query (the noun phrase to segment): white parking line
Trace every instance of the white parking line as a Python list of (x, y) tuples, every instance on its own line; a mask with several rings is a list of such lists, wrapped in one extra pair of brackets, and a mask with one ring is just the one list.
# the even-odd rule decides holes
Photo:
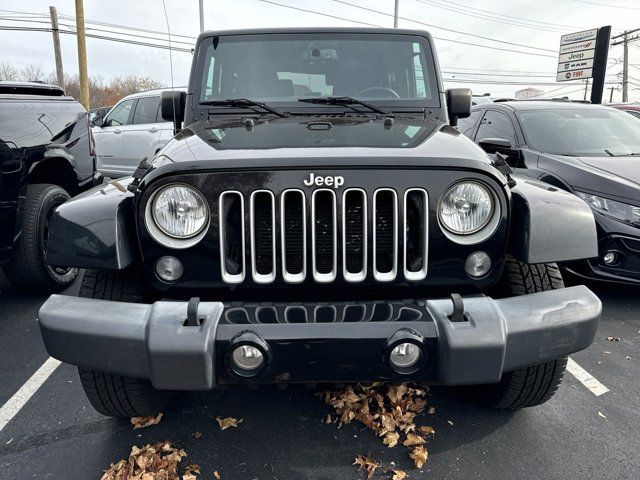
[(4, 429), (7, 424), (13, 419), (28, 401), (37, 391), (62, 362), (50, 357), (27, 381), (0, 409), (0, 432)]
[(588, 389), (596, 396), (600, 396), (609, 391), (609, 389), (601, 383), (579, 365), (571, 358), (569, 358), (567, 364), (567, 370)]

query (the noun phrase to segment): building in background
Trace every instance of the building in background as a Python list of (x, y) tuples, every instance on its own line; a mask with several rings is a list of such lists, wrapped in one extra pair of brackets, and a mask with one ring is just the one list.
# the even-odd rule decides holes
[(534, 98), (539, 98), (543, 96), (545, 92), (540, 89), (528, 87), (528, 88), (523, 89), (515, 92), (515, 98), (519, 100)]

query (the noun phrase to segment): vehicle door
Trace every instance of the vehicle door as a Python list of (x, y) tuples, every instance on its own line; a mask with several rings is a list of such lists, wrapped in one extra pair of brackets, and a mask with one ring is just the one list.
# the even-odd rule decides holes
[(131, 124), (124, 132), (124, 139), (123, 141), (125, 162), (123, 168), (127, 169), (128, 173), (133, 173), (143, 158), (151, 158), (162, 145), (159, 146), (162, 133), (162, 127), (164, 126), (157, 121), (160, 104), (160, 95), (139, 97), (134, 110)]
[(130, 124), (130, 120), (132, 116), (135, 99), (126, 99), (117, 104), (107, 115), (104, 120), (102, 126), (95, 126), (93, 130), (96, 152), (98, 170), (107, 175), (116, 176), (126, 174), (122, 170), (124, 159), (123, 137), (124, 129)]

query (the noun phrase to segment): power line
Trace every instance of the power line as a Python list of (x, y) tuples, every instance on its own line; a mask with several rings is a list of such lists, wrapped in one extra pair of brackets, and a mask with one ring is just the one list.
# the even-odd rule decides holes
[(464, 6), (451, 7), (443, 4), (434, 3), (428, 0), (414, 0), (421, 3), (456, 13), (493, 22), (532, 29), (540, 31), (558, 33), (567, 30), (565, 29), (561, 30), (555, 27), (546, 27), (542, 25), (534, 25), (514, 20), (509, 21), (505, 19), (494, 17), (481, 13), (477, 13), (470, 11), (464, 11)]
[(572, 0), (575, 2), (588, 4), (606, 7), (613, 8), (625, 9), (634, 10), (640, 10), (640, 8), (636, 7), (631, 7), (618, 5), (606, 4), (599, 3), (586, 0)]
[[(435, 25), (412, 19), (400, 16), (399, 19), (442, 30), (453, 33), (465, 35), (480, 39), (509, 45), (522, 47), (541, 51), (556, 52), (556, 50), (552, 50), (533, 46), (519, 43), (506, 41), (480, 35), (465, 32)], [(343, 0), (333, 0), (334, 2), (347, 5), (356, 8), (370, 12), (390, 17), (394, 17), (394, 15), (388, 13), (354, 4)]]
[[(486, 45), (477, 44), (434, 36), (433, 38), (438, 40), (476, 47), (522, 54), (546, 57), (551, 58), (557, 58), (557, 55), (549, 55), (540, 53), (530, 52)], [(258, 1), (275, 5), (285, 8), (296, 10), (318, 15), (355, 23), (363, 24), (368, 26), (381, 27), (380, 25), (356, 21), (341, 17), (312, 10), (304, 9), (290, 5), (279, 3), (272, 0), (258, 0)]]
[[(447, 0), (446, 4), (451, 4), (472, 11), (481, 12), (489, 16), (494, 16), (503, 17), (508, 20), (513, 19), (519, 20), (525, 22), (535, 23), (552, 28), (566, 29), (567, 28), (578, 29), (585, 28), (571, 25), (559, 24), (548, 22), (534, 20), (521, 17), (493, 12), (473, 7), (453, 1)], [(423, 3), (437, 3), (433, 0), (427, 0), (423, 1), (419, 0), (414, 0)]]

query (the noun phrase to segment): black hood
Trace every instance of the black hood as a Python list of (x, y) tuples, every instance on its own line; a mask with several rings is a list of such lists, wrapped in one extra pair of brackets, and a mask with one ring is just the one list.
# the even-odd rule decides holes
[(598, 157), (587, 156), (575, 157), (546, 154), (539, 157), (539, 165), (542, 169), (556, 173), (568, 183), (575, 190), (601, 194), (606, 197), (623, 199), (635, 204), (640, 203), (640, 156)]
[(397, 118), (392, 120), (370, 116), (330, 116), (277, 118), (265, 116), (254, 120), (234, 118), (195, 122), (176, 135), (150, 163), (152, 170), (157, 169), (165, 172), (190, 169), (259, 168), (282, 168), (311, 166), (321, 167), (373, 165), (384, 166), (412, 166), (439, 167), (446, 166), (495, 170), (490, 167), (491, 161), (487, 154), (470, 140), (448, 125), (433, 119)]

